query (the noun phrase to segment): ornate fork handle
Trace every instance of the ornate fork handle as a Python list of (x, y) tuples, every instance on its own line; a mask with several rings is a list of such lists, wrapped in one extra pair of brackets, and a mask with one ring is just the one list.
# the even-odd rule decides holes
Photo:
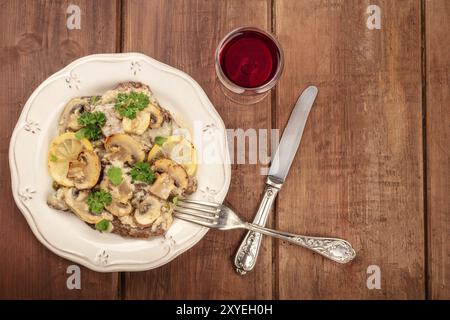
[[(242, 242), (236, 254), (234, 262), (236, 270), (239, 274), (243, 275), (254, 268), (258, 256), (262, 238), (262, 234), (251, 231), (249, 231)], [(272, 207), (279, 189), (276, 185), (271, 185), (267, 184), (265, 189), (264, 194), (253, 223), (261, 226), (265, 226), (267, 219)], [(267, 183), (271, 182), (269, 178)]]
[(356, 255), (355, 251), (349, 242), (345, 240), (336, 238), (311, 237), (307, 236), (293, 234), (285, 232), (277, 231), (249, 223), (244, 223), (243, 227), (247, 229), (277, 238), (304, 247), (322, 255), (327, 258), (339, 263), (347, 263), (354, 259)]

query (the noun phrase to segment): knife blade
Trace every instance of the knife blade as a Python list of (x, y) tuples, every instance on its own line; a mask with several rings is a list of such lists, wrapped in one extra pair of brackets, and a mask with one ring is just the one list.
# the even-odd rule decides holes
[[(318, 89), (314, 86), (310, 86), (302, 92), (295, 105), (274, 156), (268, 174), (264, 194), (257, 212), (253, 221), (253, 223), (261, 226), (265, 226), (269, 214), (273, 205), (275, 199), (286, 178), (300, 143), (309, 113), (318, 93)], [(237, 252), (234, 262), (236, 270), (239, 274), (243, 275), (250, 271), (254, 268), (257, 259), (262, 238), (260, 233), (249, 231), (246, 235)]]
[(296, 104), (291, 114), (288, 122), (283, 134), (276, 152), (274, 156), (269, 170), (268, 175), (277, 178), (280, 182), (284, 182), (299, 146), (309, 113), (317, 95), (318, 90), (315, 86), (311, 86), (305, 89), (298, 99)]

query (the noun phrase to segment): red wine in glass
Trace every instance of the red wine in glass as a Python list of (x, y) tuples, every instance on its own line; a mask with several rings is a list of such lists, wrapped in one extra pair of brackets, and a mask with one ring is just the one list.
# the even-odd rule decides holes
[(227, 35), (221, 42), (216, 52), (216, 71), (219, 78), (223, 85), (234, 94), (247, 95), (260, 95), (269, 91), (277, 82), (281, 74), (283, 66), (283, 57), (281, 48), (277, 40), (270, 34), (262, 30), (248, 27), (236, 29)]
[(255, 88), (265, 84), (275, 75), (279, 61), (279, 52), (275, 43), (267, 36), (257, 31), (249, 30), (238, 33), (227, 42), (220, 52), (220, 65), (226, 77), (234, 83), (242, 87)]

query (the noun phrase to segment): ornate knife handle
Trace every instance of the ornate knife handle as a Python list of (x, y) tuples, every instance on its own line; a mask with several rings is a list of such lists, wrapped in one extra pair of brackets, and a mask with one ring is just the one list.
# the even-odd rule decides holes
[[(234, 262), (237, 273), (244, 275), (253, 269), (256, 263), (262, 239), (262, 234), (254, 231), (249, 231), (242, 242), (236, 254)], [(279, 192), (281, 185), (273, 178), (269, 176), (266, 183), (265, 191), (256, 215), (253, 221), (253, 224), (265, 226), (267, 219), (272, 207), (277, 194)]]
[(250, 230), (274, 237), (303, 247), (309, 249), (326, 257), (327, 258), (339, 263), (347, 263), (354, 259), (356, 255), (355, 251), (349, 242), (345, 240), (336, 238), (313, 237), (293, 234), (274, 230), (266, 228), (250, 223), (245, 223), (244, 227)]

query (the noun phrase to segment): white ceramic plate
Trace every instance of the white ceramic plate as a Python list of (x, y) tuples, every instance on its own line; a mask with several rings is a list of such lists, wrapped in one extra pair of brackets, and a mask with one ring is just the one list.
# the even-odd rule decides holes
[(49, 143), (57, 134), (57, 120), (66, 102), (73, 97), (100, 94), (124, 81), (138, 81), (149, 85), (162, 106), (181, 118), (193, 132), (192, 138), (201, 159), (202, 154), (208, 154), (199, 164), (197, 173), (198, 183), (198, 190), (191, 198), (222, 202), (228, 190), (230, 181), (230, 169), (225, 127), (219, 115), (199, 85), (189, 75), (137, 52), (125, 54), (106, 54), (86, 56), (75, 61), (43, 82), (32, 94), (25, 105), (11, 138), (9, 154), (12, 182), (12, 192), (17, 205), (23, 214), (36, 237), (49, 249), (59, 255), (94, 270), (103, 272), (148, 270), (167, 263), (197, 243), (207, 232), (206, 228), (176, 219), (166, 235), (149, 239), (134, 239), (124, 238), (114, 234), (102, 234), (92, 229), (72, 214), (55, 210), (47, 206), (46, 198), (52, 191), (51, 186), (52, 182), (47, 170), (47, 156)]

